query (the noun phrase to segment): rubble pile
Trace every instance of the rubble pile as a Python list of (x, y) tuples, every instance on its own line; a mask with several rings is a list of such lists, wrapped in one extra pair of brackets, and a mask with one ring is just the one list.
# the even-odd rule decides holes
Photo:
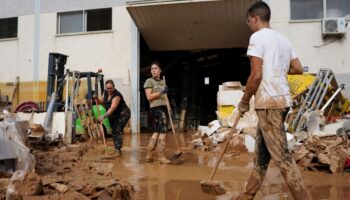
[(21, 199), (25, 197), (30, 196), (42, 195), (43, 193), (43, 185), (42, 180), (37, 174), (30, 172), (22, 170), (18, 170), (13, 174), (11, 178), (10, 183), (7, 188), (6, 199), (9, 200)]
[(324, 137), (312, 136), (307, 139), (306, 142), (298, 146), (294, 150), (294, 157), (297, 162), (304, 167), (308, 169), (315, 170), (327, 170), (333, 173), (343, 172), (347, 161), (350, 157), (350, 141), (347, 137), (335, 136)]
[[(203, 151), (212, 152), (216, 152), (219, 148), (220, 144), (224, 142), (228, 139), (228, 135), (232, 128), (228, 127), (222, 127), (217, 130), (210, 136), (205, 133), (203, 134), (200, 130), (192, 136), (192, 147), (199, 150)], [(229, 149), (239, 152), (253, 152), (255, 143), (254, 138), (256, 133), (257, 127), (248, 127), (241, 130), (240, 132), (236, 131), (233, 135), (229, 144)]]
[[(0, 199), (3, 200), (7, 194), (9, 199), (20, 199), (26, 196), (26, 199), (111, 199), (131, 199), (134, 192), (133, 186), (120, 180), (112, 178), (112, 172), (113, 164), (101, 162), (99, 158), (90, 158), (85, 154), (93, 151), (97, 151), (92, 145), (87, 143), (71, 146), (67, 146), (60, 148), (55, 147), (48, 150), (33, 150), (37, 163), (35, 173), (30, 173), (27, 171), (16, 171), (12, 176), (9, 182), (0, 183)], [(92, 153), (96, 156), (96, 152)]]
[[(290, 87), (290, 93), (293, 100), (293, 106), (288, 114), (285, 122), (287, 131), (286, 135), (288, 144), (288, 149), (292, 151), (294, 148), (294, 155), (299, 164), (309, 169), (325, 169), (334, 173), (341, 172), (345, 170), (349, 170), (350, 166), (350, 145), (349, 141), (350, 135), (350, 102), (340, 93), (344, 88), (344, 84), (338, 85), (333, 72), (329, 69), (321, 69), (316, 76), (310, 74), (306, 74), (293, 76), (288, 76), (288, 80)], [(238, 114), (236, 108), (243, 94), (243, 88), (240, 83), (232, 82), (227, 82), (219, 86), (217, 99), (218, 109), (217, 113), (218, 119), (208, 124), (208, 126), (199, 126), (199, 131), (193, 135), (192, 147), (205, 151), (214, 152), (219, 149), (219, 144), (225, 141)], [(255, 141), (255, 137), (257, 130), (258, 119), (254, 110), (253, 99), (251, 99), (250, 106), (250, 110), (240, 119), (235, 132), (229, 144), (229, 148), (241, 151), (254, 152)], [(295, 143), (300, 145), (295, 147)]]
[[(28, 121), (19, 121), (15, 119), (10, 119), (13, 121), (5, 121), (0, 123), (1, 130), (0, 135), (2, 159), (17, 159), (16, 165), (4, 172), (0, 173), (0, 200), (29, 199), (127, 199), (131, 199), (134, 192), (133, 186), (120, 180), (112, 178), (113, 162), (101, 162), (103, 156), (109, 155), (102, 155), (101, 150), (89, 142), (70, 145), (60, 142), (60, 145), (47, 145), (58, 140), (53, 140), (43, 139), (48, 135), (40, 125), (32, 124), (28, 126)], [(42, 143), (46, 148), (38, 148)]]
[[(213, 122), (209, 123), (208, 127), (200, 126), (198, 132), (192, 136), (192, 144), (193, 148), (198, 149), (203, 151), (216, 152), (219, 148), (219, 144), (225, 142), (232, 128), (233, 123), (238, 116), (238, 112), (233, 112), (228, 116), (227, 115), (224, 121), (220, 120), (214, 120)], [(230, 142), (229, 149), (233, 149), (242, 152), (254, 152), (255, 144), (254, 140), (257, 130), (257, 126), (258, 120), (253, 106), (251, 106), (251, 109), (243, 115), (238, 123)]]
[(112, 179), (112, 173), (113, 163), (102, 163), (99, 158), (85, 158), (85, 153), (93, 151), (97, 151), (92, 145), (88, 144), (79, 144), (81, 145), (63, 147), (59, 149), (56, 148), (48, 152), (46, 151), (35, 151), (33, 152), (37, 160), (37, 173), (42, 177), (44, 185), (44, 193), (53, 197), (62, 197), (66, 195), (80, 196), (79, 199), (97, 199), (102, 195), (106, 199), (118, 199), (131, 199), (132, 194), (134, 191), (132, 185), (123, 182), (117, 179)]

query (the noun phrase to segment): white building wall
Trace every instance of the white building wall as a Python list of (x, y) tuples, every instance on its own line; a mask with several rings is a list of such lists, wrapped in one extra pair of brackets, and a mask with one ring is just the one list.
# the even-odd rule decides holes
[(343, 38), (324, 46), (318, 47), (317, 46), (327, 43), (335, 38), (323, 39), (321, 33), (321, 20), (310, 22), (305, 21), (303, 22), (291, 22), (290, 17), (290, 0), (270, 0), (266, 2), (269, 3), (272, 12), (271, 23), (272, 28), (278, 31), (287, 37), (291, 42), (294, 47), (303, 66), (309, 66), (309, 72), (316, 73), (321, 68), (331, 68), (336, 75), (338, 83), (346, 83), (346, 89), (343, 93), (350, 99), (350, 58), (349, 54), (350, 50), (350, 32), (348, 27), (347, 32)]
[[(40, 69), (39, 80), (47, 80), (48, 56), (49, 52), (58, 52), (69, 56), (66, 67), (72, 70), (85, 71), (97, 71), (97, 67), (102, 69), (106, 79), (110, 78), (127, 79), (128, 75), (128, 68), (130, 67), (131, 55), (130, 42), (131, 44), (131, 19), (124, 6), (113, 7), (112, 31), (107, 31), (96, 33), (88, 33), (60, 36), (56, 34), (57, 14), (53, 13), (41, 14), (40, 19)], [(20, 16), (18, 20), (18, 40), (0, 41), (0, 72), (0, 82), (13, 81), (15, 76), (20, 76), (21, 81), (33, 81), (33, 63), (32, 65), (33, 49), (34, 15), (28, 15), (26, 16)]]
[[(131, 36), (131, 19), (125, 8), (125, 1), (111, 0), (95, 1), (97, 0), (79, 0), (80, 3), (73, 3), (69, 0), (65, 0), (60, 3), (51, 1), (42, 1), (42, 13), (40, 17), (40, 69), (39, 80), (46, 80), (47, 76), (48, 52), (55, 52), (62, 53), (69, 56), (67, 65), (71, 70), (86, 71), (95, 71), (98, 67), (102, 68), (106, 79), (111, 78), (120, 86), (122, 82), (128, 79), (128, 69), (131, 64), (132, 41)], [(338, 82), (347, 82), (347, 87), (346, 95), (350, 96), (350, 82), (348, 78), (350, 74), (350, 56), (348, 56), (350, 49), (349, 31), (343, 38), (325, 46), (317, 48), (315, 46), (325, 44), (330, 40), (323, 40), (321, 34), (321, 21), (295, 23), (290, 21), (290, 11), (289, 0), (268, 0), (272, 10), (271, 26), (289, 38), (298, 54), (303, 65), (309, 67), (309, 71), (315, 73), (321, 68), (327, 67), (332, 69), (337, 74)], [(33, 3), (23, 3), (23, 0), (0, 0), (3, 6), (0, 9), (0, 17), (12, 17), (17, 16), (15, 11), (19, 12), (18, 25), (18, 40), (0, 41), (0, 82), (4, 82), (13, 81), (15, 76), (20, 76), (22, 81), (33, 81), (33, 48), (34, 16), (30, 14), (24, 15), (19, 15), (22, 13), (32, 13), (34, 8), (33, 0), (28, 0)], [(78, 5), (84, 5), (85, 10), (87, 8), (101, 7), (113, 5), (113, 22), (112, 31), (108, 31), (96, 34), (81, 34), (66, 36), (56, 36), (57, 13), (51, 11), (56, 8), (60, 11), (75, 10), (79, 10)], [(123, 94), (128, 95), (129, 87), (121, 87)]]
[[(127, 0), (40, 0), (41, 4), (40, 12), (43, 13), (62, 12), (78, 10), (87, 9), (94, 9), (99, 8), (112, 7), (125, 6)], [(34, 14), (34, 8), (35, 0), (0, 0), (0, 18), (17, 17), (17, 16), (30, 15)]]
[(323, 45), (334, 38), (330, 38), (325, 40), (322, 39), (321, 30), (321, 21), (307, 22), (290, 22), (290, 11), (289, 0), (282, 1), (278, 0), (270, 0), (270, 4), (272, 12), (271, 25), (272, 27), (288, 37), (298, 54), (304, 66), (309, 66), (310, 72), (317, 72), (319, 68), (329, 67), (338, 73), (350, 73), (350, 63), (350, 58), (348, 55), (350, 48), (350, 39), (348, 39), (350, 33), (349, 30), (343, 38), (332, 43), (318, 48), (314, 46)]
[[(57, 13), (41, 13), (40, 18), (40, 42), (39, 81), (47, 81), (48, 59), (49, 52), (55, 52), (64, 54), (69, 56), (67, 60), (66, 68), (79, 71), (97, 71), (98, 67), (102, 69), (105, 76), (105, 80), (110, 79), (114, 81), (117, 88), (123, 95), (128, 105), (131, 107), (131, 88), (128, 73), (132, 63), (132, 59), (137, 59), (137, 57), (132, 58), (132, 46), (139, 45), (132, 40), (132, 21), (124, 5), (118, 6), (112, 8), (112, 30), (92, 33), (88, 33), (65, 35), (57, 35)], [(34, 22), (34, 15), (24, 15), (18, 17), (18, 39), (0, 40), (0, 83), (13, 82), (16, 76), (20, 76), (20, 82), (33, 82), (33, 56)], [(133, 133), (137, 132), (137, 116), (133, 115), (131, 124)], [(133, 114), (138, 111), (136, 95)], [(134, 84), (133, 90), (138, 91), (138, 85)], [(129, 74), (132, 77), (136, 74)], [(139, 66), (133, 66), (134, 68)]]

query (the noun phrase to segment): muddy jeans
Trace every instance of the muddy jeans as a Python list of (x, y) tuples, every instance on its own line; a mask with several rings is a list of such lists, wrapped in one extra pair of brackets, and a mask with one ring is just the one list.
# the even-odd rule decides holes
[(275, 163), (279, 168), (283, 176), (294, 199), (299, 200), (309, 199), (308, 198), (305, 187), (299, 170), (291, 154), (288, 149), (286, 135), (284, 127), (284, 122), (288, 109), (260, 109), (256, 111), (259, 120), (258, 131), (256, 138), (254, 165), (253, 171), (246, 187), (246, 191), (243, 195), (248, 199), (253, 199), (260, 187), (264, 179), (271, 157), (275, 162)]
[(112, 136), (114, 141), (115, 147), (115, 149), (120, 149), (122, 148), (123, 138), (123, 134), (124, 128), (126, 125), (130, 117), (130, 111), (128, 107), (126, 107), (120, 114), (118, 117), (113, 118), (109, 118), (110, 123), (112, 127)]
[(153, 122), (152, 127), (153, 125), (153, 131), (157, 133), (166, 133), (167, 131), (167, 119), (166, 115), (167, 109), (165, 106), (158, 106), (150, 109), (151, 114), (153, 118)]

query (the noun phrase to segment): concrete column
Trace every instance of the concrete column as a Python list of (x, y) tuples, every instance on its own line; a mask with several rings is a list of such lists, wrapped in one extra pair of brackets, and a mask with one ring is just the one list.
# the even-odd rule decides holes
[(139, 78), (140, 48), (140, 37), (139, 32), (134, 22), (132, 20), (131, 25), (131, 67), (130, 65), (131, 93), (131, 132), (134, 136), (138, 133), (140, 132), (140, 127), (139, 123), (140, 117), (139, 88)]

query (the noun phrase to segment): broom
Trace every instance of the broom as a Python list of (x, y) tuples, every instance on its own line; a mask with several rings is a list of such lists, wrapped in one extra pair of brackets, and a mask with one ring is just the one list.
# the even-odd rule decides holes
[(215, 167), (212, 172), (208, 180), (201, 181), (200, 183), (202, 191), (203, 192), (213, 195), (222, 195), (226, 193), (226, 190), (221, 186), (220, 185), (218, 181), (214, 181), (212, 180), (218, 168), (219, 164), (221, 161), (228, 145), (233, 135), (236, 131), (236, 127), (241, 117), (241, 113), (240, 112), (236, 119), (227, 139), (221, 152), (218, 160), (216, 163)]
[[(164, 95), (165, 97), (167, 108), (167, 110), (169, 118), (170, 124), (171, 124), (172, 132), (174, 136), (177, 149), (172, 157), (173, 161), (174, 160), (178, 158), (182, 155), (182, 153), (179, 146), (179, 142), (178, 142), (176, 133), (174, 127), (171, 115), (171, 109), (168, 97), (167, 98), (167, 94)], [(163, 76), (163, 78), (165, 86), (166, 86), (165, 76)]]

